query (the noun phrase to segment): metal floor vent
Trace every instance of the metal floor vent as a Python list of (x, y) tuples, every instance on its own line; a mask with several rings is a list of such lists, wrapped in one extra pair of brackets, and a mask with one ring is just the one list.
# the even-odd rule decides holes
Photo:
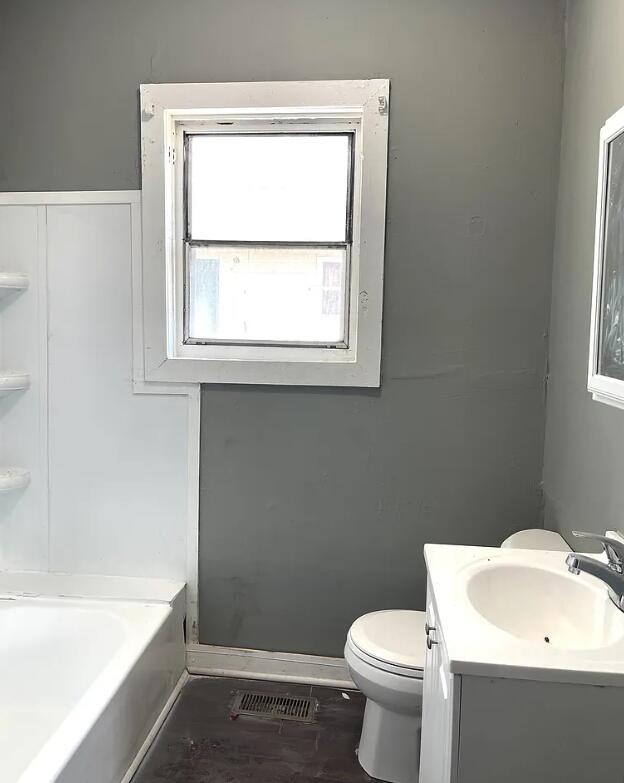
[(231, 717), (235, 718), (242, 715), (312, 723), (316, 721), (316, 715), (318, 707), (318, 699), (311, 697), (294, 697), (286, 695), (247, 691), (236, 691), (231, 710)]

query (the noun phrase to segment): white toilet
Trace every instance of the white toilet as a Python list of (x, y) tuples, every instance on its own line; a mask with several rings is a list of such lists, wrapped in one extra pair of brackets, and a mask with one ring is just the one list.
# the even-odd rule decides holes
[[(354, 622), (348, 633), (344, 654), (353, 681), (367, 698), (358, 754), (359, 763), (371, 777), (392, 783), (418, 783), (423, 673), (425, 655), (424, 612), (407, 610), (383, 610), (364, 615)], [(504, 548), (570, 551), (560, 534), (539, 529), (520, 531), (510, 536), (500, 545)]]

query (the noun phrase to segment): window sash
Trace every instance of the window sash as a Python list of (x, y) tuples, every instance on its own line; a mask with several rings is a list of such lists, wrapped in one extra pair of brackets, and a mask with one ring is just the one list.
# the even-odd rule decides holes
[[(355, 129), (326, 129), (315, 131), (305, 128), (294, 128), (288, 123), (277, 129), (266, 130), (256, 127), (241, 128), (238, 123), (230, 130), (207, 128), (203, 122), (198, 128), (185, 127), (182, 131), (183, 164), (182, 171), (183, 207), (183, 321), (183, 344), (191, 346), (209, 345), (292, 348), (330, 348), (343, 350), (350, 347), (351, 263), (353, 236), (354, 180), (355, 172), (354, 158), (355, 142)], [(345, 241), (298, 241), (217, 239), (193, 238), (190, 215), (192, 154), (190, 140), (196, 135), (241, 136), (253, 135), (258, 136), (349, 136), (349, 147), (347, 177), (347, 192), (345, 202)], [(331, 249), (344, 249), (346, 262), (343, 310), (343, 340), (338, 342), (285, 340), (199, 339), (190, 336), (190, 298), (191, 290), (190, 281), (189, 254), (191, 247), (212, 246), (232, 246)]]
[[(191, 346), (210, 345), (291, 348), (317, 348), (345, 350), (350, 348), (351, 296), (351, 243), (311, 243), (231, 242), (210, 242), (206, 240), (185, 240), (183, 257), (184, 267), (183, 278), (184, 282), (183, 325), (183, 344)], [(335, 342), (321, 341), (274, 340), (207, 338), (200, 339), (190, 336), (190, 316), (191, 310), (190, 295), (191, 291), (189, 253), (193, 246), (228, 245), (226, 244), (256, 247), (284, 247), (324, 249), (342, 249), (345, 253), (345, 276), (343, 310), (343, 340)]]
[[(202, 128), (194, 129), (184, 128), (183, 133), (183, 235), (185, 242), (213, 244), (247, 244), (259, 246), (278, 246), (343, 247), (352, 244), (353, 236), (354, 171), (355, 130), (327, 130), (317, 131), (294, 129), (285, 123), (284, 127), (268, 131), (258, 130), (257, 128), (243, 129), (237, 126), (228, 131)], [(334, 240), (301, 241), (291, 240), (284, 241), (276, 240), (238, 240), (234, 237), (226, 239), (215, 239), (194, 237), (192, 233), (190, 204), (191, 198), (191, 177), (192, 157), (190, 139), (194, 136), (249, 136), (274, 137), (283, 135), (308, 137), (313, 136), (347, 136), (349, 147), (347, 174), (347, 189), (345, 203), (345, 240), (338, 242)]]

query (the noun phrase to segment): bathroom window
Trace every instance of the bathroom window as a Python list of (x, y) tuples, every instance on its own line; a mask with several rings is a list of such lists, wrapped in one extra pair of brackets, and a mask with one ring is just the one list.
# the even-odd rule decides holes
[(373, 81), (234, 84), (146, 85), (141, 88), (143, 172), (143, 289), (142, 316), (145, 347), (143, 359), (146, 380), (162, 381), (363, 386), (380, 385), (381, 329), (389, 86), (386, 80)]

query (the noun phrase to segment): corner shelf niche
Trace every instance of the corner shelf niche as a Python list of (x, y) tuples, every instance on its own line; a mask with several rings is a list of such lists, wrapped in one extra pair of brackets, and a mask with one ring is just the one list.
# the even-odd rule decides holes
[(27, 372), (18, 370), (0, 370), (0, 398), (8, 395), (13, 392), (29, 388), (30, 384), (30, 377)]
[(0, 299), (12, 294), (28, 289), (29, 281), (28, 275), (19, 273), (4, 272), (0, 272)]
[[(23, 489), (29, 485), (31, 478), (30, 473), (26, 468), (12, 467), (0, 467), (0, 495)], [(0, 398), (15, 391), (28, 388), (30, 384), (30, 378), (28, 373), (20, 370), (0, 370)], [(29, 278), (27, 274), (0, 271), (0, 299), (25, 291), (29, 284)]]
[(17, 467), (5, 467), (0, 469), (0, 495), (13, 491), (22, 489), (28, 486), (30, 482), (30, 472), (25, 469)]

